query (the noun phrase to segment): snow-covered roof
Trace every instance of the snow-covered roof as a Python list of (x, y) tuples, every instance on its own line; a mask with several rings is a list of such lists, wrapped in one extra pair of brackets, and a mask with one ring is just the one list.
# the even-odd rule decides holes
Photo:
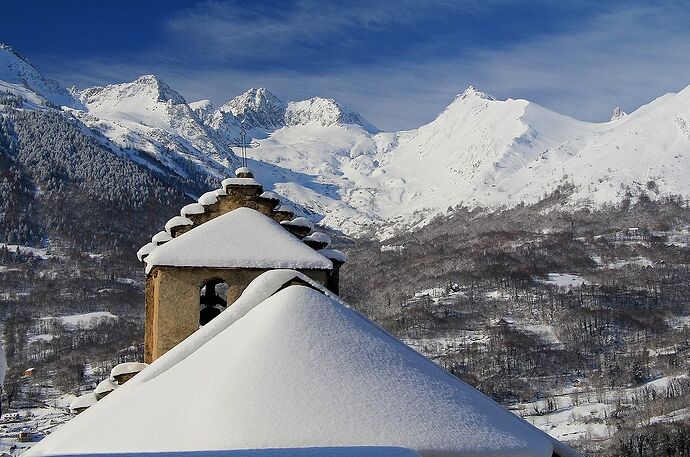
[(91, 392), (90, 393), (84, 394), (77, 397), (70, 403), (69, 408), (72, 412), (73, 411), (84, 408), (88, 408), (95, 404), (97, 401), (95, 393)]
[(206, 211), (203, 205), (199, 203), (192, 203), (183, 207), (180, 212), (181, 216), (186, 217), (190, 215), (202, 214)]
[(252, 174), (251, 170), (247, 167), (240, 167), (235, 170), (235, 175), (237, 176), (241, 174)]
[[(395, 446), (410, 449), (424, 456), (496, 456), (551, 457), (555, 445), (550, 437), (448, 373), (342, 303), (306, 286), (290, 286), (246, 309), (244, 313), (199, 346), (195, 336), (206, 332), (205, 326), (146, 369), (142, 373), (30, 449), (25, 456), (76, 454), (360, 446)], [(209, 325), (232, 312), (233, 304)], [(151, 433), (151, 424), (155, 424), (156, 433)], [(186, 345), (194, 348), (185, 354)]]
[(126, 374), (137, 373), (141, 371), (148, 366), (146, 363), (138, 362), (126, 362), (116, 365), (111, 371), (110, 376), (113, 378)]
[(310, 220), (305, 217), (297, 217), (293, 219), (288, 221), (283, 221), (279, 223), (282, 225), (286, 225), (291, 226), (302, 227), (307, 228), (311, 230), (313, 228), (313, 224)]
[(241, 207), (213, 219), (179, 236), (159, 247), (145, 258), (148, 271), (154, 266), (178, 266), (228, 268), (284, 268), (307, 269), (332, 269), (332, 263), (327, 259), (301, 242), (270, 218), (250, 208)]
[(343, 263), (347, 262), (347, 255), (341, 251), (336, 249), (331, 249), (322, 249), (318, 251), (320, 254), (329, 259), (338, 262)]
[(193, 225), (193, 221), (186, 217), (180, 216), (175, 216), (167, 221), (165, 225), (165, 229), (167, 233), (171, 234), (171, 230), (175, 227), (182, 226)]
[(157, 244), (150, 242), (141, 247), (137, 252), (137, 258), (141, 261), (142, 261), (144, 257), (150, 254), (157, 246)]
[(118, 386), (111, 378), (106, 378), (98, 384), (93, 392), (95, 395), (104, 394), (111, 391), (115, 390)]

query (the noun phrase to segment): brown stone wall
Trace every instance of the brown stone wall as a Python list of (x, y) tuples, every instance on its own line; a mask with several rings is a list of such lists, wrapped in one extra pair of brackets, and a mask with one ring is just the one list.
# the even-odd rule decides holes
[[(145, 360), (149, 364), (197, 330), (199, 326), (200, 296), (200, 288), (210, 279), (221, 279), (228, 284), (227, 302), (229, 306), (238, 298), (250, 282), (266, 270), (262, 269), (231, 269), (176, 267), (157, 267), (147, 276), (146, 293)], [(328, 270), (303, 270), (301, 271), (325, 286), (328, 279)]]

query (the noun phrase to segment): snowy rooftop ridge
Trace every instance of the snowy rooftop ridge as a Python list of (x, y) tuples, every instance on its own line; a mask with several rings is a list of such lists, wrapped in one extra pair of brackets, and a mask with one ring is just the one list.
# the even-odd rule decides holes
[[(424, 456), (471, 457), (484, 456), (551, 457), (556, 446), (561, 457), (578, 455), (409, 348), (361, 315), (317, 289), (298, 285), (275, 291), (276, 286), (295, 272), (269, 272), (273, 279), (247, 289), (254, 298), (248, 298), (242, 314), (223, 323), (225, 313), (233, 313), (232, 307), (220, 314), (214, 329), (204, 327), (176, 347), (176, 354), (160, 358), (134, 378), (36, 445), (26, 456), (94, 453), (156, 452), (366, 446), (389, 446), (410, 449)], [(157, 424), (158, 433), (151, 433), (150, 424)]]
[(145, 258), (148, 273), (154, 266), (212, 267), (219, 268), (285, 268), (308, 269), (332, 269), (332, 262), (311, 249), (280, 226), (277, 222), (253, 209), (241, 207), (229, 212), (204, 223), (158, 247)]

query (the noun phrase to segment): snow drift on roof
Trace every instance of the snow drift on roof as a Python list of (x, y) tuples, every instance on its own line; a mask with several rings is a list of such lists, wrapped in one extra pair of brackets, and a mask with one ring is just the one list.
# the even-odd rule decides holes
[(252, 186), (263, 187), (260, 183), (253, 178), (225, 178), (220, 184), (224, 187), (231, 185), (241, 185)]
[(313, 229), (313, 222), (308, 219), (305, 217), (296, 217), (291, 220), (287, 221), (283, 221), (279, 223), (282, 225), (289, 226), (303, 227), (306, 228)]
[(198, 202), (199, 204), (207, 206), (210, 205), (217, 203), (217, 197), (218, 197), (215, 191), (210, 191), (203, 194), (199, 197)]
[(328, 259), (342, 263), (347, 263), (347, 255), (341, 251), (336, 249), (322, 249), (318, 251), (318, 252)]
[(171, 240), (172, 238), (169, 233), (165, 231), (161, 231), (157, 233), (152, 237), (152, 242), (153, 242), (159, 245), (167, 242)]
[(27, 456), (85, 453), (285, 448), (331, 446), (399, 446), (417, 451), (424, 456), (552, 456), (553, 444), (545, 434), (446, 372), (353, 311), (313, 289), (302, 286), (291, 286), (268, 298), (187, 357), (147, 382), (127, 383), (28, 451)]
[(330, 245), (331, 241), (331, 238), (326, 234), (322, 232), (314, 232), (303, 239), (303, 241), (312, 241), (325, 244), (326, 245)]
[(154, 266), (175, 266), (233, 268), (284, 268), (307, 269), (331, 269), (333, 265), (330, 261), (307, 246), (284, 229), (276, 222), (255, 210), (242, 207), (217, 217), (171, 240), (158, 248), (145, 258), (148, 271)]
[(275, 192), (269, 191), (265, 191), (259, 196), (262, 198), (269, 199), (280, 200), (280, 198)]

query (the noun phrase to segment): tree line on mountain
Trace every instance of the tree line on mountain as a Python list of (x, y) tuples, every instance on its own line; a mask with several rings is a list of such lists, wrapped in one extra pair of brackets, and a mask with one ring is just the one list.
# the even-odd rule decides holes
[(12, 110), (8, 116), (0, 116), (0, 174), (3, 178), (0, 187), (0, 242), (38, 246), (47, 240), (64, 242), (85, 249), (130, 249), (144, 241), (142, 234), (151, 232), (151, 222), (162, 225), (171, 212), (189, 201), (184, 189), (178, 189), (179, 182), (169, 182), (166, 176), (154, 174), (149, 170), (129, 160), (120, 157), (82, 129), (81, 125), (61, 113), (50, 111)]

